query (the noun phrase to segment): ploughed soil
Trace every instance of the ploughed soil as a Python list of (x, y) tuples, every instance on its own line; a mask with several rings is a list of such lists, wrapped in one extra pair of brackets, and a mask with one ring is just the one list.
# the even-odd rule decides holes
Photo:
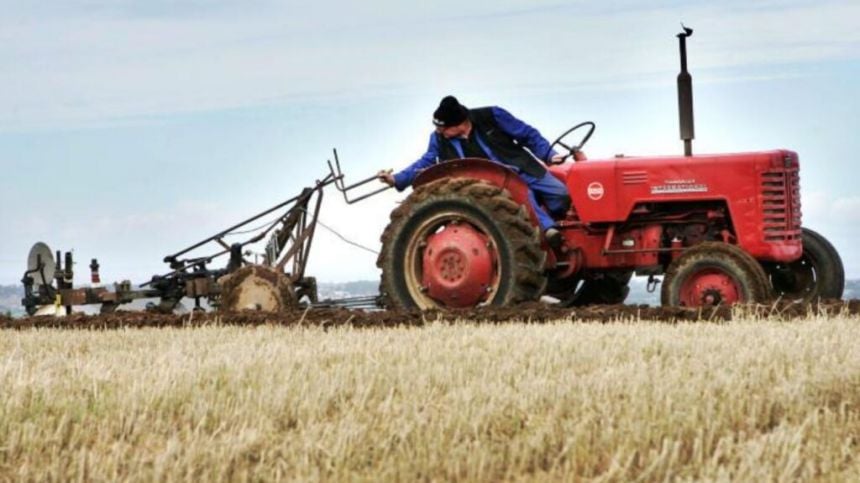
[(249, 312), (221, 312), (169, 315), (146, 312), (120, 312), (91, 316), (79, 314), (63, 317), (44, 316), (15, 319), (0, 315), (0, 329), (58, 328), (77, 329), (108, 329), (154, 327), (191, 327), (211, 325), (255, 326), (266, 325), (289, 326), (320, 326), (326, 328), (344, 326), (364, 328), (381, 327), (418, 326), (433, 323), (499, 323), (510, 322), (541, 323), (557, 321), (609, 322), (616, 321), (660, 321), (670, 323), (704, 321), (728, 321), (735, 317), (749, 318), (756, 317), (789, 320), (819, 315), (860, 315), (860, 300), (855, 299), (850, 301), (832, 300), (814, 304), (778, 303), (766, 306), (746, 306), (735, 309), (724, 307), (692, 309), (676, 307), (656, 307), (629, 305), (599, 305), (576, 308), (565, 308), (536, 302), (507, 307), (484, 307), (466, 310), (446, 311), (370, 311), (339, 309), (300, 309), (277, 313)]

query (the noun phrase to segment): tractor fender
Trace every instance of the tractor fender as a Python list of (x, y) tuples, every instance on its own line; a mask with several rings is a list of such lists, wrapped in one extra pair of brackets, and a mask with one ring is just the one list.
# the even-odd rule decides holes
[(469, 178), (483, 180), (508, 191), (515, 202), (525, 207), (533, 224), (538, 224), (536, 215), (528, 199), (528, 186), (513, 170), (495, 162), (479, 158), (465, 158), (438, 163), (424, 170), (414, 179), (413, 188), (441, 179), (460, 178)]
[[(413, 188), (441, 179), (460, 178), (480, 179), (508, 191), (511, 197), (515, 202), (524, 207), (533, 226), (539, 227), (538, 218), (529, 200), (529, 187), (518, 175), (515, 171), (501, 164), (483, 158), (465, 158), (438, 163), (420, 172), (413, 182)], [(554, 251), (543, 241), (541, 246), (547, 255), (545, 265), (546, 269), (555, 269), (559, 260)], [(579, 250), (569, 250), (567, 255), (572, 265), (577, 267), (582, 266), (575, 262), (579, 256)]]

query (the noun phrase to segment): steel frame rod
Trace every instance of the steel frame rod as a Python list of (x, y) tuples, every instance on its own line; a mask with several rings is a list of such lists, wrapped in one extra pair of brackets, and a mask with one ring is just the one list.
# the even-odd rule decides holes
[[(275, 206), (264, 211), (228, 228), (189, 247), (166, 257), (165, 262), (175, 261), (176, 258), (180, 256), (228, 234), (233, 231), (246, 225), (299, 200), (304, 194), (289, 199), (280, 203)], [(320, 189), (334, 182), (331, 175), (327, 175), (322, 181), (318, 181), (316, 185), (312, 188), (312, 192)]]
[(348, 193), (355, 189), (378, 179), (378, 175), (374, 175), (346, 186), (344, 182), (344, 176), (339, 161), (337, 150), (333, 150), (335, 163), (333, 167), (331, 160), (327, 161), (331, 175), (334, 179), (336, 188), (342, 193), (345, 202), (350, 205), (371, 197), (388, 190), (391, 186), (385, 186), (355, 198), (350, 198)]

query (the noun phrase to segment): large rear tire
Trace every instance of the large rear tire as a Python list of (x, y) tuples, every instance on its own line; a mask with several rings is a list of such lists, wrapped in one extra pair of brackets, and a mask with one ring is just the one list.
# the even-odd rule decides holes
[(380, 290), (385, 307), (407, 309), (459, 308), (487, 305), (501, 306), (538, 299), (546, 286), (544, 267), (546, 254), (541, 248), (539, 231), (531, 222), (524, 208), (515, 202), (506, 190), (482, 180), (467, 178), (440, 179), (417, 188), (391, 215), (391, 220), (381, 237), (382, 250), (376, 264), (382, 271)]
[(788, 264), (772, 264), (767, 266), (767, 271), (776, 296), (784, 300), (808, 303), (823, 299), (839, 299), (843, 296), (845, 279), (844, 270), (841, 258), (836, 250), (828, 240), (818, 233), (808, 228), (803, 228), (802, 233), (803, 252), (801, 258)]
[(760, 263), (746, 252), (736, 246), (720, 242), (703, 242), (686, 250), (669, 266), (664, 277), (661, 294), (661, 301), (663, 306), (684, 306), (689, 307), (762, 303), (768, 302), (771, 298), (770, 284), (766, 274)]

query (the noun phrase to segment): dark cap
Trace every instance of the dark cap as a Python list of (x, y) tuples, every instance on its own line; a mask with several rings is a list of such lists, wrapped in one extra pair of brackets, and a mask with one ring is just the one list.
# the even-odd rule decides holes
[(442, 99), (439, 106), (433, 114), (433, 124), (438, 127), (447, 127), (459, 125), (467, 119), (468, 115), (468, 110), (465, 106), (461, 105), (455, 97), (449, 95)]

